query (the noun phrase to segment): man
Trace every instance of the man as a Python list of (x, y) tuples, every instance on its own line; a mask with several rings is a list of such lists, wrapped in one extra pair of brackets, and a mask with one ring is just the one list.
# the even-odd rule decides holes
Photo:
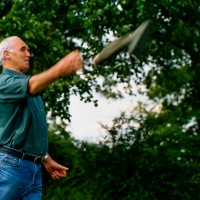
[(25, 75), (29, 68), (29, 63), (30, 55), (28, 46), (23, 40), (16, 36), (12, 36), (3, 40), (0, 44), (0, 63), (3, 67), (2, 73), (0, 76), (0, 199), (3, 200), (40, 200), (42, 195), (41, 164), (42, 163), (55, 181), (66, 176), (68, 168), (57, 163), (48, 155), (48, 139), (46, 118), (43, 104), (39, 93), (60, 77), (64, 75), (68, 75), (74, 73), (83, 67), (83, 61), (79, 52), (78, 51), (74, 51), (64, 57), (57, 63), (47, 70), (38, 74), (31, 76)]

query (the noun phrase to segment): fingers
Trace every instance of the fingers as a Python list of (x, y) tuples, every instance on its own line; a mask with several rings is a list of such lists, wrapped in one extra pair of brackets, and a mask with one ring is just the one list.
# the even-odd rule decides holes
[(83, 68), (84, 63), (83, 60), (81, 53), (77, 50), (75, 50), (68, 54), (64, 57), (56, 64), (57, 66), (57, 70), (59, 71), (60, 75), (68, 75), (73, 74), (77, 71)]
[(68, 59), (70, 60), (70, 65), (68, 69), (70, 69), (71, 72), (69, 73), (74, 73), (79, 70), (82, 69), (83, 65), (83, 59), (81, 53), (77, 50), (72, 52), (68, 55)]
[(52, 172), (51, 176), (52, 174), (52, 179), (55, 180), (60, 180), (58, 179), (62, 178), (66, 177), (67, 174), (65, 170), (58, 170), (60, 171), (56, 170), (53, 172)]
[(75, 54), (75, 59), (74, 66), (73, 66), (75, 70), (76, 71), (82, 68), (83, 66), (83, 59), (81, 54), (77, 49), (75, 52), (76, 56)]

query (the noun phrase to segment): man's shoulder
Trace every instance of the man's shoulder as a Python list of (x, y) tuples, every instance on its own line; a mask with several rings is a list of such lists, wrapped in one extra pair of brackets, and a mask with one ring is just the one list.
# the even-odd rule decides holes
[(1, 74), (0, 75), (0, 87), (6, 86), (7, 87), (13, 86), (16, 87), (20, 85), (22, 85), (27, 84), (29, 77), (30, 76), (23, 75), (25, 76), (20, 76), (19, 74), (19, 76), (15, 74), (3, 73)]

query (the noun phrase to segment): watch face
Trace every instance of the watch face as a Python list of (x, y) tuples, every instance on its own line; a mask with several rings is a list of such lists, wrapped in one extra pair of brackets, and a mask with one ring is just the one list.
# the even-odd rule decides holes
[(49, 156), (48, 152), (44, 157), (44, 160), (48, 158)]
[(43, 162), (49, 157), (51, 156), (47, 153), (43, 158), (42, 161)]

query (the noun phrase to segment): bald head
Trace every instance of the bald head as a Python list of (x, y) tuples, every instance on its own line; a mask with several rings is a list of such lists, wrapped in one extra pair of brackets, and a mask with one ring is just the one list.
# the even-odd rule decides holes
[(4, 63), (5, 58), (4, 57), (4, 51), (6, 50), (10, 52), (14, 51), (13, 50), (13, 43), (16, 39), (20, 39), (19, 37), (15, 36), (11, 36), (9, 37), (8, 37), (1, 41), (0, 46), (0, 65), (3, 65)]
[(20, 38), (16, 36), (12, 36), (4, 39), (0, 44), (0, 65), (1, 65), (5, 68), (6, 68), (17, 71), (22, 73), (26, 73), (29, 68), (29, 60), (30, 56), (29, 49), (25, 42)]

